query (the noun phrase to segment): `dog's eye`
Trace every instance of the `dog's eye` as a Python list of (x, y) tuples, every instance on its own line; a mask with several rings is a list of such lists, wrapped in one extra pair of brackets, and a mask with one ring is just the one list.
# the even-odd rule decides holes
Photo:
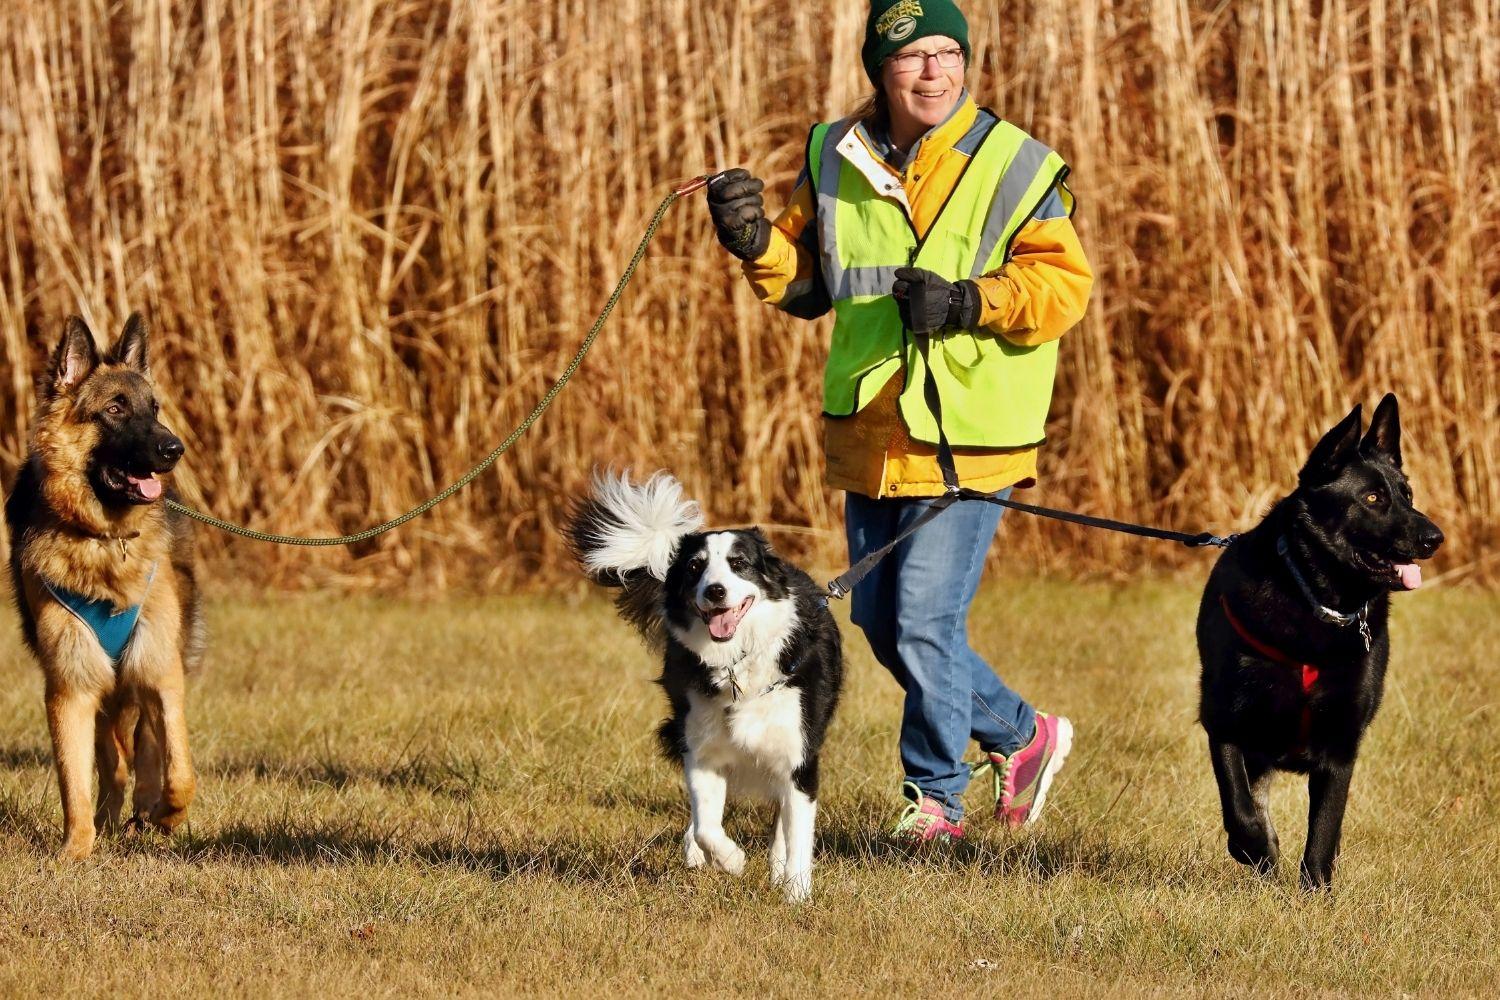
[(1365, 495), (1364, 500), (1367, 504), (1374, 505), (1380, 503), (1382, 499), (1382, 495), (1378, 492), (1372, 491)]
[(732, 572), (739, 573), (748, 567), (748, 561), (742, 557), (735, 557), (728, 560), (728, 565)]
[(106, 407), (105, 412), (110, 415), (116, 417), (124, 415), (124, 407), (117, 403), (111, 403)]

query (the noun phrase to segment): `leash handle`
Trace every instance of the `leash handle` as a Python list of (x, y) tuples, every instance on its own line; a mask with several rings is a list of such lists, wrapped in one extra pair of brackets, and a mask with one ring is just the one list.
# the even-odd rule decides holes
[(680, 198), (691, 194), (703, 189), (723, 175), (726, 171), (717, 171), (711, 173), (700, 175), (689, 180), (674, 188), (672, 192), (675, 197)]
[(680, 198), (691, 194), (706, 187), (717, 174), (705, 174), (694, 178), (673, 189), (673, 194)]

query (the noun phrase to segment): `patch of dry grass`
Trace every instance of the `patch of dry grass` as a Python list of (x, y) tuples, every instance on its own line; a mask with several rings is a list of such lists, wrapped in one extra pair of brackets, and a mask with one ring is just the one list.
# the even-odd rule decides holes
[[(59, 812), (41, 712), (39, 672), (23, 657), (8, 619), (0, 645), (0, 877), (0, 992), (249, 994), (889, 995), (933, 988), (959, 994), (1107, 996), (1189, 992), (1203, 995), (1480, 994), (1495, 990), (1500, 898), (1500, 703), (1496, 700), (1500, 605), (1494, 596), (1440, 589), (1397, 600), (1392, 683), (1356, 776), (1337, 888), (1328, 899), (1300, 895), (1289, 863), (1268, 883), (1247, 875), (1224, 854), (1212, 777), (1194, 713), (1193, 591), (1177, 584), (1076, 585), (995, 578), (975, 606), (976, 643), (1026, 695), (1075, 719), (1081, 740), (1038, 829), (1010, 837), (977, 818), (972, 841), (946, 856), (911, 860), (879, 837), (896, 804), (898, 691), (848, 628), (852, 675), (828, 748), (814, 902), (789, 909), (767, 882), (760, 808), (731, 808), (730, 832), (753, 846), (745, 879), (684, 871), (677, 846), (686, 813), (672, 768), (656, 758), (651, 731), (662, 710), (652, 661), (597, 595), (426, 602), (320, 599), (214, 603), (212, 663), (193, 684), (190, 719), (201, 784), (189, 829), (175, 841), (107, 842), (89, 863), (55, 867)], [(1288, 857), (1300, 851), (1306, 795), (1288, 778), (1272, 800)]]

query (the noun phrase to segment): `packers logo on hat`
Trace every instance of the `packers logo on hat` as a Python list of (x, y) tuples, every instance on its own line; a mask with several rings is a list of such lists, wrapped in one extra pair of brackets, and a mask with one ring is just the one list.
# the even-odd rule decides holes
[(882, 14), (875, 26), (875, 33), (884, 37), (890, 42), (899, 42), (913, 34), (917, 26), (916, 18), (923, 16), (924, 12), (920, 0), (901, 0)]

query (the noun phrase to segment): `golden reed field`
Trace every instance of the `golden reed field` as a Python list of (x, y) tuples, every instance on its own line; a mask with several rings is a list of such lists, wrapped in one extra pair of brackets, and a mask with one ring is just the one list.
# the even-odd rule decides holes
[[(113, 332), (132, 309), (143, 309), (157, 330), (156, 367), (190, 456), (176, 481), (189, 502), (269, 530), (331, 535), (400, 513), (458, 477), (521, 419), (570, 357), (671, 183), (709, 169), (745, 164), (772, 182), (774, 205), (794, 181), (810, 122), (842, 115), (866, 93), (857, 55), (867, 4), (712, 0), (389, 0), (7, 0), (0, 12), (0, 466), (10, 471), (24, 452), (33, 375), (70, 312)], [(1308, 443), (1354, 402), (1400, 393), (1417, 496), (1450, 536), (1437, 570), (1451, 579), (1495, 577), (1500, 473), (1500, 0), (1203, 0), (1043, 0), (967, 4), (975, 47), (971, 86), (986, 103), (1059, 148), (1074, 166), (1079, 229), (1100, 277), (1087, 321), (1067, 338), (1039, 502), (1192, 530), (1244, 528), (1289, 484)], [(717, 246), (698, 197), (675, 208), (577, 382), (495, 470), (422, 521), (353, 552), (297, 553), (204, 536), (209, 553), (252, 579), (352, 585), (505, 587), (567, 573), (556, 523), (596, 462), (674, 470), (720, 523), (763, 522), (793, 554), (831, 566), (842, 557), (838, 497), (822, 485), (817, 386), (827, 326), (786, 319), (758, 303)], [(1147, 543), (1011, 518), (1003, 550), (1032, 569), (1110, 574), (1203, 558)]]

